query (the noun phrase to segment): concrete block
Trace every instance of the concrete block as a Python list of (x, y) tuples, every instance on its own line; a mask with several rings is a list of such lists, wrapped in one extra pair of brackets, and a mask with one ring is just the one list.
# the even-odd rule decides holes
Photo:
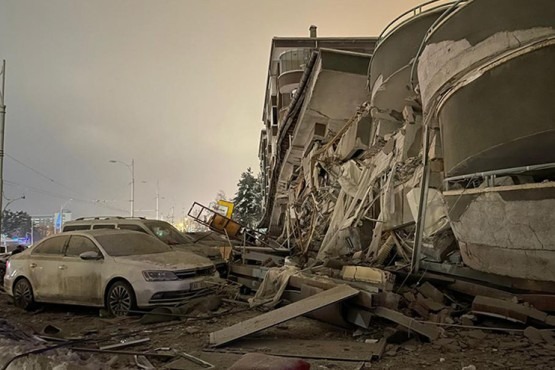
[(395, 279), (395, 275), (391, 274), (390, 272), (381, 270), (376, 268), (360, 266), (344, 266), (341, 275), (344, 280), (364, 282), (371, 283), (378, 285), (382, 287), (392, 287)]

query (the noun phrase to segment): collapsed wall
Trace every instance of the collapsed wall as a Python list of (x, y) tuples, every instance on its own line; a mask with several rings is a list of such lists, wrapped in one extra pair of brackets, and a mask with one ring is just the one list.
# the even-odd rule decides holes
[[(534, 0), (533, 5), (517, 0), (475, 0), (449, 3), (409, 12), (381, 35), (371, 58), (368, 73), (368, 98), (340, 130), (328, 132), (302, 151), (301, 166), (295, 168), (293, 179), (286, 184), (284, 201), (286, 218), (282, 237), (293, 241), (297, 252), (307, 259), (325, 260), (346, 258), (350, 261), (382, 265), (390, 263), (409, 264), (418, 258), (439, 262), (463, 263), (479, 271), (526, 279), (555, 281), (555, 231), (551, 230), (555, 215), (552, 211), (555, 200), (555, 152), (551, 147), (555, 133), (555, 106), (550, 103), (555, 92), (555, 4), (548, 0)], [(418, 237), (419, 228), (423, 236), (421, 243)], [(426, 212), (418, 217), (420, 207)]]

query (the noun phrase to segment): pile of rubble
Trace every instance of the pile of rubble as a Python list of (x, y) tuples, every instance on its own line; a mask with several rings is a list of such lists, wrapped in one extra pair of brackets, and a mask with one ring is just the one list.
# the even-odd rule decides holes
[[(385, 353), (394, 354), (400, 343), (410, 347), (412, 343), (428, 343), (437, 348), (456, 348), (469, 346), (468, 342), (483, 340), (490, 332), (516, 335), (522, 339), (499, 345), (520, 348), (533, 344), (547, 352), (555, 350), (555, 316), (547, 312), (555, 312), (555, 295), (537, 294), (515, 294), (507, 290), (491, 287), (469, 279), (451, 277), (447, 275), (427, 272), (412, 274), (370, 267), (351, 265), (328, 267), (323, 265), (302, 270), (290, 265), (279, 268), (241, 265), (239, 270), (232, 265), (232, 273), (238, 273), (264, 276), (255, 295), (250, 301), (251, 306), (274, 308), (268, 312), (210, 334), (210, 345), (216, 347), (225, 347), (248, 336), (302, 315), (352, 330), (354, 336), (364, 340), (364, 345), (360, 350), (366, 361), (378, 359)], [(296, 353), (281, 353), (274, 349), (273, 354), (292, 357), (338, 359), (345, 361), (361, 361), (361, 352), (353, 351), (339, 356), (334, 352), (321, 352), (317, 354), (300, 350)], [(384, 328), (379, 337), (374, 333), (377, 327)], [(272, 346), (269, 339), (262, 347)], [(456, 339), (461, 335), (465, 337), (465, 341)]]

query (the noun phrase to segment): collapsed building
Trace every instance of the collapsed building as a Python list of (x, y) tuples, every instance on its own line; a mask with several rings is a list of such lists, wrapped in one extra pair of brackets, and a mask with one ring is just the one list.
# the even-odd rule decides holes
[(264, 216), (259, 225), (307, 264), (338, 259), (353, 264), (404, 266), (412, 272), (422, 269), (464, 275), (523, 289), (546, 290), (555, 279), (555, 232), (551, 227), (555, 220), (555, 152), (551, 147), (555, 137), (555, 113), (552, 98), (555, 94), (555, 6), (551, 0), (520, 1), (516, 0), (463, 0), (451, 2), (429, 2), (398, 17), (376, 38), (318, 38), (314, 26), (309, 38), (275, 38), (272, 43), (259, 153), (265, 185)]

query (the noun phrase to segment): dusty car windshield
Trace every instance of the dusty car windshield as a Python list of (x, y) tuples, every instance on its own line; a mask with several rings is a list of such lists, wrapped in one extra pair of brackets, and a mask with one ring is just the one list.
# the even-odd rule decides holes
[(168, 252), (172, 250), (169, 246), (150, 236), (143, 233), (135, 232), (130, 232), (128, 233), (124, 233), (112, 235), (109, 234), (96, 236), (96, 238), (107, 254), (114, 257), (123, 256), (140, 255), (160, 253)]
[(150, 221), (144, 223), (154, 234), (159, 239), (163, 242), (169, 245), (186, 244), (190, 242), (176, 229), (172, 225), (165, 222), (159, 221)]

